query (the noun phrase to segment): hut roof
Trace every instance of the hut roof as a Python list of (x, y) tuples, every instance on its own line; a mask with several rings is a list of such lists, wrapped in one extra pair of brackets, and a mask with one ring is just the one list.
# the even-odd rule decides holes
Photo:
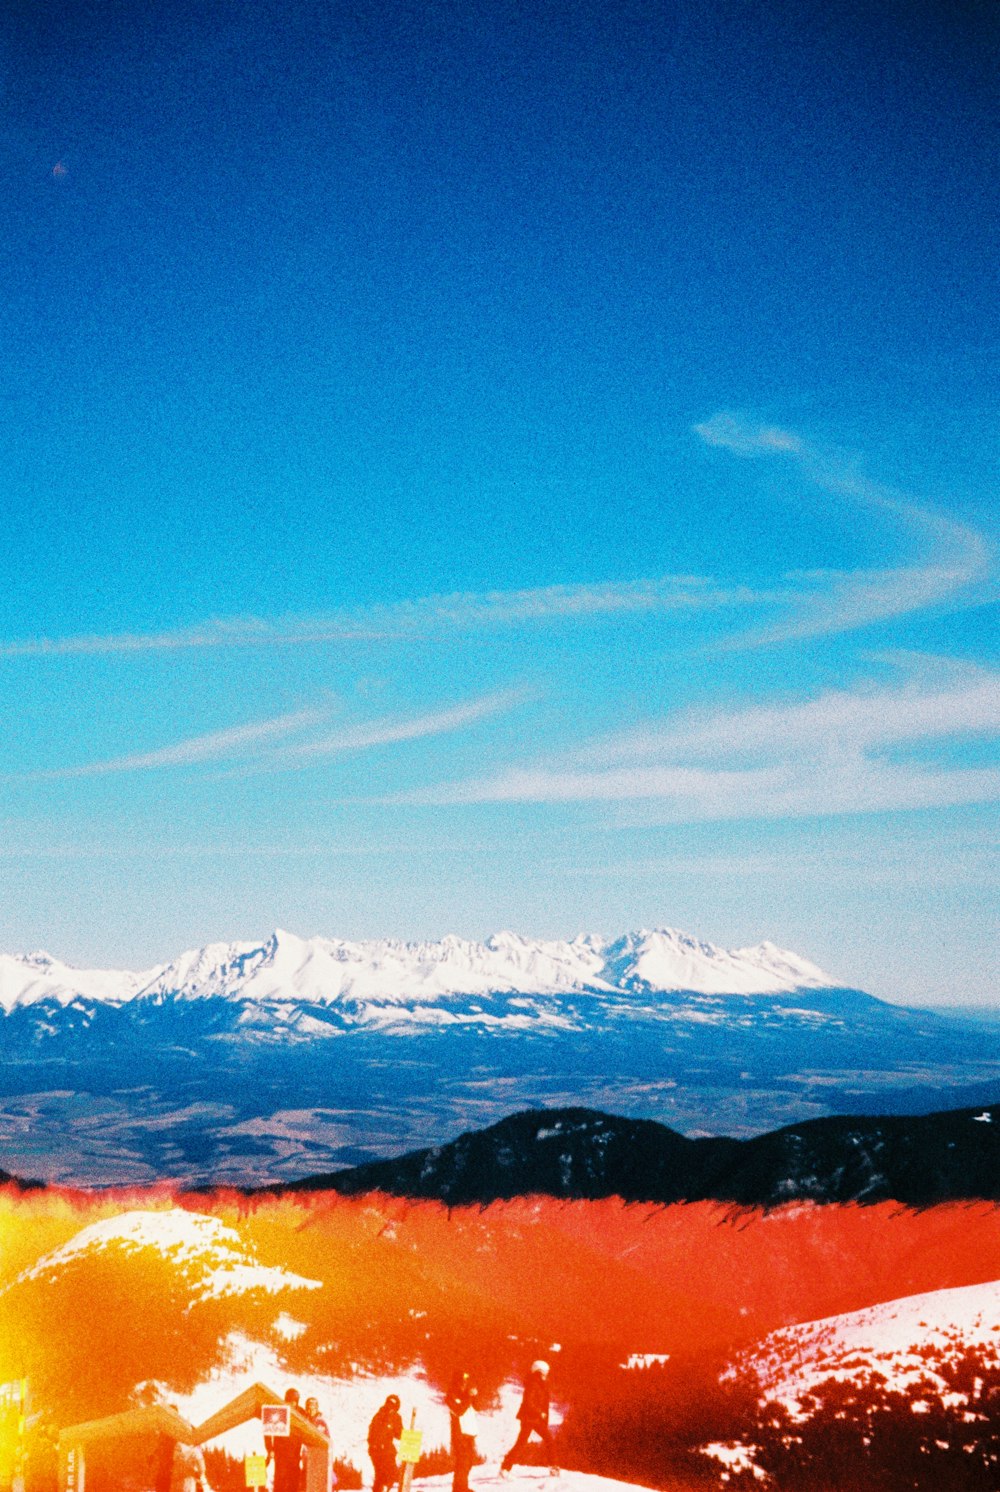
[[(286, 1401), (264, 1385), (255, 1383), (195, 1429), (193, 1438), (200, 1444), (246, 1421), (258, 1416), (262, 1405), (283, 1405)], [(290, 1421), (299, 1436), (306, 1444), (328, 1446), (328, 1438), (296, 1406), (287, 1406), (291, 1409)]]
[(60, 1431), (60, 1442), (78, 1444), (109, 1439), (156, 1434), (164, 1434), (176, 1440), (191, 1444), (197, 1441), (197, 1433), (189, 1422), (175, 1410), (163, 1405), (138, 1407), (99, 1419), (79, 1423)]
[[(255, 1383), (198, 1426), (193, 1426), (176, 1411), (164, 1405), (138, 1407), (99, 1419), (79, 1423), (60, 1431), (60, 1445), (77, 1445), (127, 1437), (161, 1434), (188, 1444), (201, 1444), (248, 1420), (258, 1417), (263, 1405), (284, 1405), (284, 1399), (263, 1384)], [(289, 1406), (291, 1423), (301, 1440), (307, 1444), (328, 1446), (328, 1438), (296, 1406)]]

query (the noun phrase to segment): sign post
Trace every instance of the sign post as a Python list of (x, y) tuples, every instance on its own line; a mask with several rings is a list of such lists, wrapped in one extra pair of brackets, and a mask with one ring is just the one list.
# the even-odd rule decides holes
[(411, 1411), (410, 1426), (401, 1432), (397, 1445), (399, 1458), (403, 1465), (403, 1472), (400, 1484), (400, 1492), (410, 1492), (415, 1466), (420, 1457), (423, 1433), (415, 1428), (416, 1409)]
[(261, 1489), (266, 1486), (267, 1474), (267, 1459), (265, 1455), (259, 1454), (247, 1454), (244, 1459), (245, 1487), (250, 1488)]

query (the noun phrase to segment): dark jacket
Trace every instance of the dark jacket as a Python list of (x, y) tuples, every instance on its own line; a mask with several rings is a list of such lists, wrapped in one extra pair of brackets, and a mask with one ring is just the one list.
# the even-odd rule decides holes
[(526, 1382), (521, 1404), (517, 1416), (523, 1424), (536, 1424), (547, 1425), (549, 1413), (550, 1399), (548, 1384), (541, 1374), (535, 1373), (529, 1376)]
[(370, 1423), (368, 1433), (368, 1446), (369, 1454), (373, 1462), (395, 1460), (397, 1453), (394, 1441), (398, 1440), (403, 1430), (402, 1418), (399, 1411), (384, 1403), (376, 1412)]

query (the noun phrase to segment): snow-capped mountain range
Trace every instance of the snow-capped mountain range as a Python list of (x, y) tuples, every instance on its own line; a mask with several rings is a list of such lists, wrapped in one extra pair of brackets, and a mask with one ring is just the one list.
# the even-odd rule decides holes
[(296, 1179), (441, 1143), (519, 1110), (581, 1106), (665, 1123), (684, 1134), (747, 1136), (821, 1114), (901, 1112), (922, 1113), (1000, 1100), (1000, 1030), (926, 1011), (910, 1011), (846, 986), (805, 959), (768, 943), (731, 951), (664, 927), (607, 940), (591, 935), (544, 942), (505, 932), (479, 943), (452, 936), (437, 942), (349, 941), (276, 932), (262, 942), (214, 943), (144, 972), (73, 969), (46, 954), (0, 955), (0, 1167), (18, 1176), (95, 1184), (172, 1177), (243, 1184)]
[(304, 939), (279, 929), (263, 942), (213, 943), (146, 971), (79, 970), (41, 952), (20, 955), (0, 954), (0, 1007), (5, 1011), (50, 1000), (66, 1006), (82, 998), (113, 1004), (172, 996), (334, 1004), (340, 1001), (422, 1005), (455, 995), (601, 993), (640, 989), (716, 994), (752, 995), (837, 987), (840, 983), (800, 956), (769, 943), (730, 951), (669, 928), (627, 934), (610, 941), (590, 934), (567, 941), (533, 940), (504, 931), (481, 943), (450, 935), (436, 942), (367, 941), (357, 942), (319, 937)]

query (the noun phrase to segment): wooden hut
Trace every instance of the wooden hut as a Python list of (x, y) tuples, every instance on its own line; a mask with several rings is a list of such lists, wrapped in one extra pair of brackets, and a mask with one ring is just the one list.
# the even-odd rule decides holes
[[(263, 1405), (283, 1405), (285, 1400), (263, 1384), (254, 1384), (201, 1424), (194, 1427), (174, 1410), (162, 1405), (136, 1408), (98, 1420), (84, 1422), (62, 1430), (59, 1439), (60, 1492), (86, 1492), (88, 1460), (128, 1459), (134, 1464), (149, 1466), (148, 1492), (164, 1492), (156, 1487), (155, 1467), (158, 1455), (168, 1444), (202, 1445), (233, 1428), (259, 1417)], [(328, 1492), (330, 1457), (328, 1439), (296, 1406), (289, 1406), (291, 1427), (306, 1449), (303, 1492)]]

